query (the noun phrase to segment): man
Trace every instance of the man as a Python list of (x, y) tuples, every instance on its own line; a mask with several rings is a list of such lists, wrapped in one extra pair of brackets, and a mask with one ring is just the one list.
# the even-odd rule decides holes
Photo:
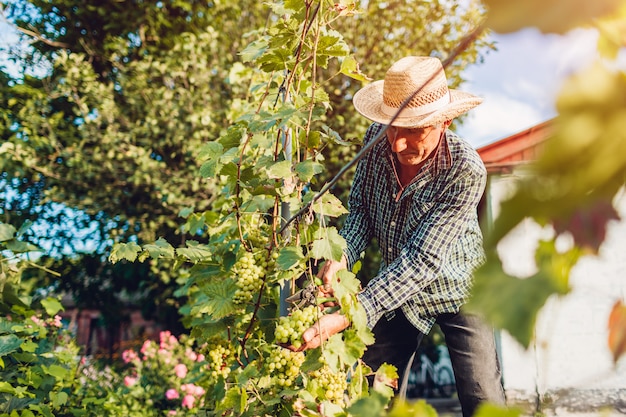
[[(380, 141), (358, 164), (349, 200), (349, 214), (341, 233), (348, 243), (342, 262), (327, 261), (319, 272), (326, 285), (338, 270), (352, 267), (372, 238), (377, 238), (382, 254), (382, 265), (378, 273), (357, 296), (365, 310), (376, 340), (362, 358), (374, 370), (383, 363), (395, 365), (401, 377), (413, 353), (435, 322), (439, 324), (445, 336), (457, 382), (457, 389), (464, 417), (470, 417), (482, 401), (504, 404), (504, 396), (492, 329), (474, 316), (461, 313), (460, 309), (469, 295), (472, 273), (484, 260), (477, 210), (486, 182), (486, 171), (480, 157), (470, 145), (447, 129), (453, 119), (481, 103), (482, 99), (467, 93), (449, 89), (441, 61), (431, 57), (406, 57), (393, 64), (382, 80), (371, 83), (356, 93), (352, 101), (357, 111), (374, 122), (366, 132), (365, 143), (371, 141), (387, 124), (386, 140)], [(349, 326), (348, 320), (339, 313), (327, 315), (303, 334), (304, 349), (317, 347), (324, 340)], [(417, 90), (418, 92), (396, 119), (392, 120), (402, 103)]]

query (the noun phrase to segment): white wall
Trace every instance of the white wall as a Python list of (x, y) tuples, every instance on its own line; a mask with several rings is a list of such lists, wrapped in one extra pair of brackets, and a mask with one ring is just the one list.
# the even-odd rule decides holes
[[(558, 391), (597, 390), (609, 392), (617, 391), (621, 401), (626, 399), (626, 359), (622, 359), (614, 368), (607, 344), (608, 331), (607, 327), (609, 312), (615, 302), (626, 299), (626, 194), (622, 191), (616, 199), (616, 207), (623, 221), (610, 223), (607, 236), (598, 256), (586, 256), (579, 261), (570, 276), (572, 292), (563, 298), (550, 298), (537, 319), (535, 343), (526, 351), (504, 331), (501, 335), (501, 349), (505, 387), (507, 394), (520, 397), (531, 397), (537, 392), (541, 394)], [(543, 228), (528, 219), (510, 233), (497, 247), (507, 273), (522, 278), (535, 273), (534, 252), (538, 238), (552, 236), (551, 228)], [(494, 178), (491, 183), (492, 209), (495, 217), (498, 211), (498, 203), (511, 191), (512, 177)], [(568, 239), (564, 238), (560, 243), (568, 245)]]

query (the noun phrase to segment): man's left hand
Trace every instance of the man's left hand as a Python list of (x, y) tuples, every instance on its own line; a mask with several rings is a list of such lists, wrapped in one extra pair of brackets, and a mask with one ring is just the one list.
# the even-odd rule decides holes
[(333, 335), (342, 331), (347, 328), (350, 324), (349, 320), (344, 315), (339, 312), (328, 314), (322, 316), (319, 321), (306, 330), (304, 332), (302, 336), (302, 346), (296, 349), (292, 346), (286, 346), (291, 350), (296, 351), (300, 351), (317, 348), (325, 341)]

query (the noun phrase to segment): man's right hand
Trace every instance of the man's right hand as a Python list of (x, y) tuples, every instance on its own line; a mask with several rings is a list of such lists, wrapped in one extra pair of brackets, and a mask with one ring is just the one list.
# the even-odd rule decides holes
[(320, 289), (326, 296), (333, 297), (333, 290), (331, 285), (332, 279), (336, 276), (337, 272), (343, 269), (347, 269), (347, 258), (343, 254), (341, 261), (327, 260), (322, 266), (318, 272), (317, 277), (322, 280), (322, 286)]

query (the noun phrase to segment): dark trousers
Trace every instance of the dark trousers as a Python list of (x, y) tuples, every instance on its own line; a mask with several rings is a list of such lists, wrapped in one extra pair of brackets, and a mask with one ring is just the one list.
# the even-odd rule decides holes
[[(501, 372), (496, 350), (493, 329), (475, 315), (449, 313), (437, 316), (436, 321), (444, 334), (455, 376), (457, 392), (462, 409), (463, 417), (471, 417), (480, 403), (484, 401), (504, 405), (505, 401), (504, 392), (501, 380)], [(406, 318), (399, 308), (392, 319), (388, 320), (383, 316), (374, 328), (375, 343), (368, 348), (363, 357), (364, 362), (374, 370), (384, 363), (395, 365), (401, 382), (411, 357), (422, 341), (424, 334), (417, 330)]]

